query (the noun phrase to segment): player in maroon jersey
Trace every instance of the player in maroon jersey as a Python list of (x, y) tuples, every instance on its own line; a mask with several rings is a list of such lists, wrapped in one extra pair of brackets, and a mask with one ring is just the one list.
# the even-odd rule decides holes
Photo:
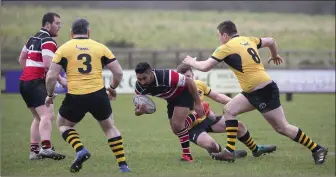
[[(136, 86), (135, 90), (136, 94), (149, 95), (158, 97), (166, 100), (167, 102), (168, 116), (172, 130), (178, 137), (180, 141), (183, 151), (181, 160), (191, 162), (193, 161), (190, 151), (190, 146), (188, 128), (185, 127), (185, 121), (189, 114), (190, 110), (195, 110), (197, 114), (201, 117), (204, 115), (204, 109), (197, 91), (196, 85), (192, 79), (187, 77), (172, 70), (166, 69), (152, 69), (150, 65), (146, 62), (138, 63), (135, 70), (137, 78)], [(136, 107), (135, 114), (138, 116), (144, 114), (146, 111), (145, 105), (137, 105)]]
[[(42, 19), (42, 27), (35, 35), (30, 37), (24, 46), (19, 57), (19, 61), (23, 69), (22, 76), (21, 74), (19, 87), (21, 95), (34, 118), (31, 126), (30, 135), (31, 147), (29, 159), (34, 160), (44, 158), (51, 158), (57, 160), (65, 159), (65, 156), (54, 151), (51, 144), (50, 139), (51, 139), (52, 123), (54, 116), (53, 106), (47, 107), (45, 105), (45, 99), (47, 95), (45, 80), (45, 74), (49, 67), (52, 59), (57, 48), (57, 44), (52, 37), (56, 37), (61, 27), (60, 15), (50, 12), (44, 15)], [(66, 79), (59, 76), (58, 79), (59, 83), (64, 87), (66, 87)], [(41, 141), (41, 149), (39, 146)]]

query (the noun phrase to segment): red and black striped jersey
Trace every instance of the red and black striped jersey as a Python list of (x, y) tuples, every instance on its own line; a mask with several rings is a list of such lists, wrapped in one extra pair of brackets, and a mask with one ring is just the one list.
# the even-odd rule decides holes
[(136, 81), (135, 92), (137, 94), (154, 96), (168, 100), (170, 100), (176, 97), (181, 94), (181, 93), (186, 87), (185, 80), (185, 76), (176, 72), (172, 70), (166, 69), (155, 69), (152, 71), (154, 75), (154, 80), (152, 84), (147, 87), (143, 87), (137, 82)]
[(53, 57), (55, 52), (57, 48), (57, 44), (53, 39), (48, 31), (42, 28), (42, 29), (33, 36), (29, 38), (23, 48), (23, 51), (27, 52), (26, 64), (24, 68), (23, 67), (23, 72), (20, 78), (20, 80), (27, 81), (39, 78), (45, 78), (45, 74), (46, 70), (44, 65), (43, 62), (43, 57), (41, 56), (48, 56)]

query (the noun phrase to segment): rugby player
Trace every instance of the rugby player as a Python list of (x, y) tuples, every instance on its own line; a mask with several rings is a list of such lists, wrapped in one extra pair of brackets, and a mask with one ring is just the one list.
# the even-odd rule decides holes
[(235, 96), (230, 102), (225, 105), (223, 118), (225, 118), (226, 129), (233, 133), (228, 134), (227, 143), (225, 150), (219, 153), (214, 153), (213, 157), (219, 160), (234, 161), (235, 157), (234, 153), (238, 127), (237, 115), (257, 109), (275, 130), (279, 133), (307, 147), (312, 153), (315, 164), (320, 164), (324, 163), (328, 149), (314, 142), (299, 128), (287, 122), (284, 112), (280, 102), (280, 98), (279, 89), (277, 85), (268, 75), (261, 61), (258, 51), (259, 48), (268, 47), (271, 53), (271, 58), (268, 62), (272, 61), (277, 65), (281, 64), (283, 60), (278, 54), (278, 49), (275, 40), (269, 37), (265, 38), (248, 37), (239, 35), (236, 26), (233, 22), (228, 20), (219, 24), (217, 28), (217, 34), (221, 44), (214, 52), (211, 57), (203, 61), (196, 61), (196, 59), (189, 56), (186, 56), (183, 62), (198, 70), (205, 72), (210, 70), (219, 63), (224, 61), (235, 74), (243, 91)]
[[(213, 112), (209, 114), (209, 116), (201, 118), (196, 117), (194, 113), (189, 115), (186, 122), (186, 126), (190, 127), (189, 132), (190, 140), (197, 145), (207, 150), (210, 153), (219, 152), (223, 149), (221, 147), (208, 133), (212, 132), (215, 133), (222, 133), (226, 132), (225, 120), (221, 116), (217, 116), (217, 118)], [(238, 121), (238, 130), (237, 132), (238, 140), (245, 144), (251, 151), (254, 157), (258, 157), (266, 153), (271, 153), (276, 150), (276, 146), (272, 145), (260, 145), (256, 144), (246, 127), (242, 122)], [(204, 96), (206, 96), (217, 102), (225, 105), (232, 99), (224, 94), (221, 94), (213, 90), (207, 85), (203, 82), (199, 80), (195, 80), (196, 86), (201, 99), (204, 100)], [(191, 66), (184, 64), (180, 64), (177, 68), (177, 72), (182, 74), (190, 78), (195, 79)], [(247, 155), (246, 151), (242, 150), (235, 150), (236, 157), (243, 157)], [(203, 107), (208, 107), (207, 105)]]
[[(42, 28), (33, 36), (29, 38), (25, 45), (24, 45), (19, 58), (19, 62), (23, 70), (20, 80), (19, 87), (20, 93), (22, 97), (33, 116), (30, 132), (30, 152), (29, 159), (34, 160), (44, 158), (51, 158), (57, 160), (65, 159), (65, 155), (55, 152), (51, 143), (52, 122), (54, 118), (54, 114), (53, 105), (46, 107), (45, 104), (45, 98), (47, 94), (45, 82), (45, 74), (49, 67), (57, 47), (57, 43), (53, 39), (53, 37), (57, 37), (59, 31), (61, 27), (61, 20), (59, 15), (52, 12), (47, 12), (42, 19)], [(58, 76), (57, 79), (60, 84), (65, 88), (67, 84), (65, 78)], [(40, 148), (40, 142), (42, 148)]]
[[(182, 150), (182, 161), (192, 162), (193, 158), (190, 152), (190, 146), (188, 129), (185, 126), (185, 122), (186, 118), (189, 114), (190, 110), (195, 110), (197, 114), (201, 117), (204, 115), (203, 105), (202, 104), (199, 96), (198, 95), (196, 86), (193, 80), (187, 77), (172, 70), (166, 69), (152, 69), (148, 63), (144, 62), (141, 62), (137, 64), (135, 71), (136, 73), (137, 80), (135, 84), (135, 93), (143, 95), (150, 95), (158, 97), (167, 100), (167, 112), (171, 127), (172, 130), (179, 139), (181, 144)], [(140, 105), (136, 105), (135, 115), (139, 116), (146, 113), (146, 104)]]
[[(104, 45), (89, 38), (90, 34), (89, 23), (86, 19), (79, 18), (72, 23), (71, 32), (72, 39), (61, 46), (56, 52), (49, 70), (47, 74), (47, 79), (46, 83), (48, 96), (45, 98), (45, 102), (48, 107), (56, 96), (54, 92), (57, 76), (60, 72), (62, 68), (67, 72), (68, 92), (65, 97), (60, 108), (57, 118), (57, 127), (62, 135), (63, 139), (73, 147), (76, 152), (76, 157), (70, 167), (70, 172), (78, 172), (82, 167), (82, 163), (90, 158), (91, 155), (80, 140), (79, 135), (74, 128), (76, 124), (80, 122), (88, 111), (98, 121), (104, 133), (108, 139), (108, 143), (116, 158), (121, 172), (129, 172), (130, 170), (126, 162), (122, 138), (119, 131), (114, 124), (111, 105), (109, 99), (115, 99), (116, 95), (116, 90), (123, 76), (122, 68), (111, 51)], [(113, 82), (106, 91), (101, 73), (105, 65), (113, 73)]]

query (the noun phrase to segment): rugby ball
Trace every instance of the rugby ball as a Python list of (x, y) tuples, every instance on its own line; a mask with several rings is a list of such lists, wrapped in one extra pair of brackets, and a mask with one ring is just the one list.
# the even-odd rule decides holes
[(135, 107), (138, 104), (145, 104), (147, 109), (147, 114), (151, 114), (155, 112), (156, 110), (156, 106), (153, 100), (149, 97), (145, 95), (135, 95), (133, 98), (133, 102)]

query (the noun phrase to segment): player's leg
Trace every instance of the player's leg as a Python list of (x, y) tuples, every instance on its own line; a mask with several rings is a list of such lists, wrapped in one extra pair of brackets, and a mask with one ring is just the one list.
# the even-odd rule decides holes
[[(250, 134), (246, 126), (243, 122), (239, 121), (238, 122), (238, 130), (237, 134), (238, 140), (251, 150), (252, 154), (256, 157), (258, 157), (262, 155), (267, 153), (271, 153), (275, 151), (276, 150), (276, 146), (274, 145), (261, 145), (256, 143)], [(219, 116), (216, 117), (217, 122), (213, 122), (215, 123), (211, 126), (211, 131), (213, 131), (215, 133), (219, 133), (226, 132), (226, 129), (225, 120), (223, 119)]]
[(213, 158), (215, 159), (227, 161), (234, 161), (235, 158), (234, 153), (235, 147), (235, 143), (237, 139), (238, 127), (238, 121), (236, 118), (237, 115), (241, 113), (246, 112), (253, 110), (254, 110), (254, 108), (243, 94), (239, 93), (228, 103), (225, 105), (223, 118), (225, 119), (226, 130), (227, 134), (227, 143), (224, 151), (223, 151), (219, 153), (213, 153)]
[(255, 107), (259, 109), (257, 110), (262, 113), (264, 117), (272, 126), (277, 132), (288, 137), (297, 142), (307, 147), (312, 153), (314, 160), (316, 164), (322, 164), (325, 160), (328, 151), (327, 148), (321, 146), (312, 141), (301, 129), (295, 126), (288, 123), (285, 116), (283, 109), (280, 102), (280, 96), (278, 87), (276, 83), (273, 82), (263, 88), (255, 94), (258, 96), (258, 100), (262, 100), (264, 102), (258, 103), (260, 105)]
[[(185, 107), (184, 107), (177, 106), (173, 107), (173, 112), (171, 116), (171, 127), (172, 130), (175, 135), (178, 136), (179, 140), (181, 144), (182, 150), (182, 156), (181, 160), (186, 161), (192, 162), (192, 158), (190, 150), (190, 144), (189, 137), (188, 128), (185, 127), (185, 124), (186, 118), (189, 114), (189, 108)], [(168, 108), (168, 112), (172, 112), (169, 110)], [(170, 115), (168, 115), (169, 116), (170, 118)]]
[(82, 168), (82, 164), (92, 156), (87, 149), (86, 149), (81, 141), (80, 137), (74, 127), (79, 122), (80, 122), (88, 111), (87, 104), (90, 102), (85, 99), (89, 94), (83, 95), (78, 95), (66, 94), (66, 95), (59, 110), (59, 113), (57, 117), (56, 124), (59, 131), (62, 137), (66, 142), (72, 146), (76, 153), (76, 156), (70, 167), (70, 172), (78, 172)]
[[(44, 103), (47, 95), (45, 84), (45, 82), (42, 78), (30, 81), (24, 82), (20, 82), (20, 92), (28, 107), (30, 108), (34, 108), (33, 115), (37, 113), (34, 117), (39, 117), (40, 121), (38, 129), (40, 135), (42, 148), (40, 150), (39, 155), (46, 158), (51, 158), (56, 160), (60, 160), (65, 158), (65, 156), (54, 151), (52, 148), (50, 140), (52, 127), (52, 120), (54, 116), (53, 113), (53, 107), (47, 108)], [(38, 122), (33, 122), (32, 126), (33, 126), (37, 126)], [(33, 133), (37, 134), (36, 133), (35, 127), (30, 128), (33, 129)], [(35, 134), (31, 136), (36, 136)]]
[(129, 168), (127, 163), (126, 160), (124, 148), (123, 139), (119, 131), (115, 125), (114, 124), (112, 109), (110, 103), (110, 102), (106, 93), (105, 88), (102, 89), (94, 93), (93, 94), (90, 100), (94, 103), (90, 106), (90, 112), (95, 118), (99, 123), (102, 129), (108, 140), (108, 143), (110, 148), (114, 154), (118, 164), (118, 166), (121, 172), (130, 172), (130, 168)]
[(41, 157), (39, 154), (40, 148), (39, 144), (41, 139), (40, 138), (39, 127), (40, 119), (35, 109), (36, 108), (29, 108), (33, 116), (34, 117), (31, 125), (30, 134), (30, 154), (29, 159), (32, 160), (41, 159)]
[(314, 160), (316, 164), (320, 164), (324, 163), (326, 155), (327, 155), (328, 149), (316, 143), (311, 139), (299, 128), (295, 126), (288, 123), (285, 116), (282, 106), (279, 107), (271, 111), (264, 113), (263, 114), (265, 118), (278, 133), (288, 137), (298, 143), (303, 145), (309, 149), (312, 153)]

